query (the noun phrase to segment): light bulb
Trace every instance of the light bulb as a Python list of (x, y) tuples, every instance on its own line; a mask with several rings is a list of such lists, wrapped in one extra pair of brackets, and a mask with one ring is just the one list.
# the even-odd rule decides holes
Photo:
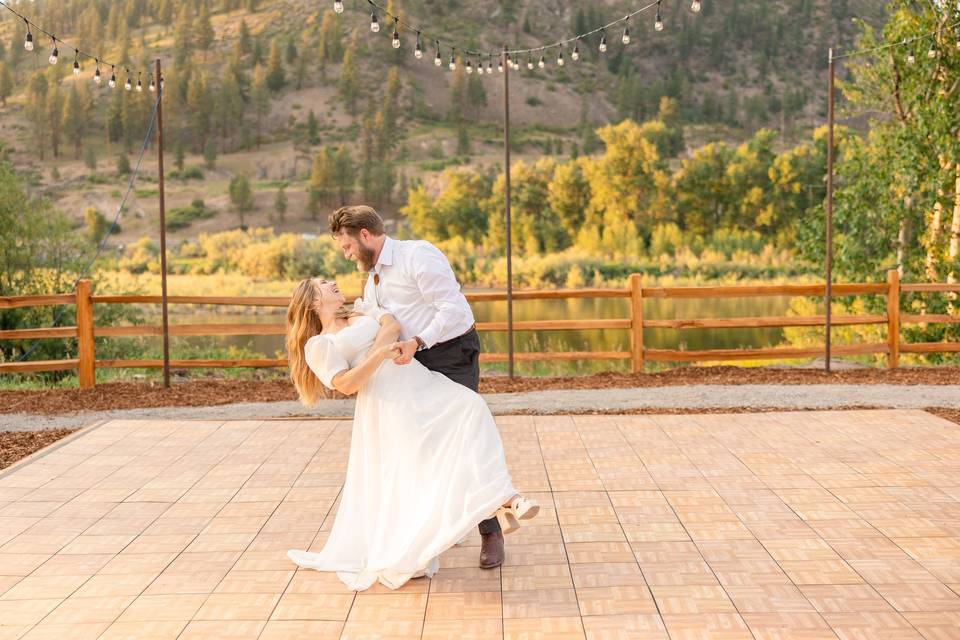
[(492, 75), (494, 73), (493, 69), (492, 60), (492, 55), (488, 60), (488, 62), (486, 72), (488, 75)]
[(575, 45), (574, 49), (571, 54), (571, 59), (574, 61), (579, 61), (580, 57), (579, 44), (579, 38), (577, 42)]
[(701, 1), (699, 0), (693, 0), (691, 4), (691, 9), (694, 13), (698, 13), (702, 10)]
[(394, 31), (392, 41), (392, 47), (396, 49), (400, 48), (401, 42), (398, 31)]
[(622, 36), (622, 43), (625, 45), (629, 44), (631, 40), (628, 23), (626, 22), (630, 19), (628, 15), (625, 19), (625, 23), (624, 30)]
[(95, 69), (94, 82), (99, 86), (102, 82), (101, 71), (99, 67), (99, 66)]
[(439, 66), (438, 67), (442, 65), (442, 60), (440, 50), (438, 49), (436, 53), (436, 55), (434, 61), (435, 66)]
[(607, 50), (607, 44), (606, 37), (604, 34), (601, 38), (601, 40), (598, 48), (600, 53), (605, 53)]
[(342, 1), (338, 0), (336, 0), (333, 5), (334, 12), (339, 14), (344, 12), (344, 6)]
[(472, 74), (473, 70), (470, 60), (467, 60), (465, 64), (465, 69), (467, 74)]
[(932, 46), (928, 50), (927, 54), (928, 58), (932, 59), (937, 57), (937, 53), (936, 49)]
[(79, 77), (81, 71), (79, 62), (75, 59), (74, 63), (73, 64), (73, 73), (75, 77)]
[(112, 72), (108, 85), (111, 89), (116, 87), (116, 78), (115, 73)]
[(417, 39), (414, 54), (416, 59), (421, 59), (423, 54), (422, 46), (420, 36), (418, 32)]
[(51, 65), (54, 65), (58, 63), (59, 56), (59, 52), (57, 46), (55, 36), (53, 39), (53, 48), (48, 60)]
[(148, 86), (148, 90), (152, 93), (153, 91), (154, 93), (156, 88), (154, 80), (152, 75), (151, 74), (150, 81)]
[(501, 60), (499, 61), (498, 62), (497, 69), (499, 73), (503, 73), (504, 72), (504, 68), (503, 61)]
[(655, 30), (659, 32), (659, 31), (663, 31), (664, 27), (664, 24), (659, 14), (658, 15), (655, 22)]
[(136, 91), (141, 93), (143, 89), (142, 85), (142, 81), (140, 77), (140, 74), (138, 72), (138, 80), (136, 86)]
[(545, 59), (543, 54), (540, 55), (538, 62), (538, 67), (541, 69), (545, 68)]
[(131, 80), (128, 73), (128, 75), (126, 79), (124, 87), (127, 91), (131, 91), (132, 89), (132, 85)]
[(528, 53), (528, 57), (527, 66), (528, 70), (532, 70), (534, 68), (534, 64), (532, 60), (532, 58)]
[(907, 55), (907, 60), (906, 58), (907, 63), (911, 65), (915, 63), (915, 56), (912, 52)]
[(449, 61), (448, 68), (452, 71), (456, 69), (456, 68), (455, 48), (451, 50), (451, 55)]
[(371, 12), (371, 19), (370, 28), (372, 32), (376, 33), (380, 31), (380, 27), (376, 13), (377, 12)]
[[(24, 43), (24, 47), (26, 51), (33, 51), (34, 48), (33, 37), (32, 33), (30, 32), (28, 27), (28, 31), (26, 35)], [(957, 44), (960, 45), (960, 43)]]

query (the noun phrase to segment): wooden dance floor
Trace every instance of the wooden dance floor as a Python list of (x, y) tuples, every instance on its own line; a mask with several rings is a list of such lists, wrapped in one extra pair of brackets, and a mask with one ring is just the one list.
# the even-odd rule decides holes
[(919, 411), (840, 411), (702, 415), (497, 417), (516, 486), (543, 504), (540, 516), (508, 538), (505, 566), (488, 572), (477, 568), (479, 535), (445, 553), (437, 577), (412, 581), (396, 593), (379, 586), (360, 594), (350, 592), (331, 574), (296, 569), (284, 555), (289, 547), (320, 549), (332, 523), (351, 439), (349, 421), (112, 421), (94, 427), (0, 474), (0, 638), (191, 638), (614, 639), (960, 639), (960, 426)]

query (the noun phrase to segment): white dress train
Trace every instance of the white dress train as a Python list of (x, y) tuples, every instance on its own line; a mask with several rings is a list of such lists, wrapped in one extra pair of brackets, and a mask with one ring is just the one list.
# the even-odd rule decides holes
[[(439, 555), (462, 539), (516, 493), (507, 469), (501, 439), (490, 410), (480, 395), (415, 361), (400, 366), (387, 359), (360, 390), (357, 397), (346, 477), (336, 518), (324, 548), (316, 553), (290, 549), (288, 555), (298, 566), (336, 573), (349, 589), (365, 590), (377, 581), (394, 590), (416, 575), (432, 576), (439, 568)], [(310, 338), (304, 348), (308, 365), (327, 387), (338, 372), (361, 363), (380, 328), (377, 320), (363, 315), (336, 334), (323, 334)]]

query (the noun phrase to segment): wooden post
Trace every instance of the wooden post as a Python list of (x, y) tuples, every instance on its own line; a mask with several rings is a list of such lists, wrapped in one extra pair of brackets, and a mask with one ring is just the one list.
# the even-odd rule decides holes
[(828, 88), (828, 103), (827, 188), (826, 221), (825, 278), (825, 370), (829, 373), (831, 369), (832, 317), (832, 273), (833, 251), (833, 195), (834, 163), (834, 89), (835, 69), (833, 47), (828, 52), (829, 83)]
[(81, 389), (93, 388), (96, 383), (94, 336), (94, 327), (91, 283), (90, 279), (80, 279), (76, 287), (76, 318), (78, 349), (78, 369), (79, 385)]
[(162, 101), (163, 93), (162, 86), (161, 63), (158, 57), (155, 68), (155, 87), (158, 95), (157, 114), (158, 179), (160, 235), (161, 286), (162, 298), (162, 330), (163, 352), (163, 373), (164, 387), (169, 389), (170, 385), (169, 329), (167, 295), (167, 274), (165, 220), (165, 192), (163, 155), (164, 151), (164, 145), (162, 111)]
[(511, 214), (511, 190), (510, 173), (511, 169), (510, 148), (509, 69), (507, 48), (505, 44), (502, 58), (504, 82), (504, 183), (505, 217), (507, 285), (508, 376), (514, 378), (514, 347), (513, 314), (512, 259)]
[(643, 314), (642, 281), (642, 276), (638, 273), (632, 273), (629, 278), (631, 297), (631, 341), (632, 369), (633, 373), (644, 373), (644, 367)]
[(887, 272), (888, 289), (887, 294), (887, 326), (889, 351), (887, 357), (887, 366), (892, 369), (898, 367), (900, 354), (900, 277), (898, 269), (892, 269)]

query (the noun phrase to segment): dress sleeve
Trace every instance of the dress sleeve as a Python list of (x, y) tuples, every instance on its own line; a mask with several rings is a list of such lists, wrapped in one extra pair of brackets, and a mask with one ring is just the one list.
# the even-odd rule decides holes
[(332, 381), (337, 374), (350, 368), (349, 364), (330, 339), (324, 336), (316, 336), (307, 341), (305, 348), (305, 358), (309, 367), (326, 387), (332, 390), (334, 389)]

